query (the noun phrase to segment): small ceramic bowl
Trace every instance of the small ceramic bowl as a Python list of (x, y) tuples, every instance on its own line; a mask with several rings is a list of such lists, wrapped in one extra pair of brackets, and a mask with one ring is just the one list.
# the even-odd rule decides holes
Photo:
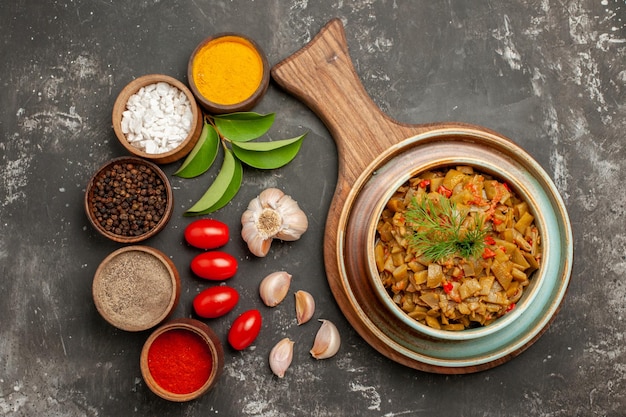
[(152, 237), (164, 228), (170, 219), (173, 211), (173, 192), (168, 179), (164, 172), (155, 164), (140, 158), (127, 156), (112, 159), (97, 170), (90, 180), (86, 188), (84, 204), (87, 216), (93, 227), (102, 235), (114, 241), (122, 243), (136, 243)]
[[(224, 114), (251, 110), (261, 99), (268, 88), (270, 76), (270, 67), (265, 54), (256, 42), (246, 36), (234, 33), (223, 33), (207, 38), (199, 44), (193, 52), (188, 63), (188, 80), (190, 88), (197, 100), (206, 111), (213, 114)], [(254, 74), (249, 70), (253, 67), (257, 67), (258, 71)]]
[[(542, 221), (537, 200), (534, 196), (528, 193), (526, 188), (516, 177), (512, 176), (504, 169), (496, 171), (498, 167), (478, 162), (472, 165), (459, 159), (459, 164), (445, 162), (436, 166), (429, 165), (427, 169), (416, 171), (407, 171), (405, 175), (396, 177), (394, 184), (387, 183), (390, 187), (380, 199), (377, 204), (369, 223), (369, 233), (371, 237), (368, 242), (367, 249), (370, 281), (380, 301), (398, 321), (402, 322), (421, 334), (440, 340), (468, 340), (480, 338), (496, 333), (515, 321), (532, 304), (545, 274), (545, 268), (540, 267), (529, 276), (529, 285), (523, 289), (523, 295), (512, 310), (498, 318), (488, 325), (470, 328), (463, 330), (448, 330), (436, 329), (413, 319), (394, 302), (388, 289), (383, 286), (376, 264), (374, 255), (377, 238), (376, 226), (385, 207), (396, 190), (407, 181), (425, 171), (439, 170), (444, 171), (459, 165), (471, 166), (477, 174), (488, 174), (498, 181), (506, 183), (513, 191), (519, 197), (529, 205), (529, 210), (537, 220), (536, 225), (541, 232), (540, 235), (543, 239), (546, 228)], [(546, 256), (540, 255), (540, 259)]]
[(106, 257), (100, 264), (95, 273), (92, 286), (92, 293), (95, 305), (101, 316), (112, 325), (122, 330), (134, 332), (147, 330), (156, 326), (168, 318), (178, 305), (181, 288), (181, 284), (178, 271), (170, 259), (162, 251), (146, 246), (135, 245), (122, 248), (115, 251)]
[[(146, 341), (143, 347), (140, 358), (140, 367), (143, 378), (150, 390), (161, 398), (175, 402), (183, 402), (195, 399), (204, 394), (214, 386), (223, 371), (224, 361), (224, 354), (222, 345), (218, 337), (211, 328), (199, 320), (187, 318), (180, 318), (169, 321), (155, 330)], [(184, 347), (187, 353), (183, 355), (178, 351)]]
[[(142, 158), (150, 160), (158, 164), (165, 164), (177, 161), (189, 154), (197, 142), (203, 127), (203, 114), (190, 90), (180, 81), (172, 77), (161, 74), (148, 74), (135, 79), (125, 86), (119, 94), (113, 106), (112, 117), (113, 128), (116, 136), (122, 146), (131, 154)], [(162, 82), (166, 83), (174, 87), (183, 92), (189, 103), (191, 111), (191, 123), (187, 137), (184, 139), (173, 149), (157, 153), (148, 153), (146, 150), (134, 145), (127, 139), (127, 135), (123, 130), (122, 124), (123, 114), (127, 109), (127, 104), (130, 98), (137, 93), (144, 87), (157, 84)]]

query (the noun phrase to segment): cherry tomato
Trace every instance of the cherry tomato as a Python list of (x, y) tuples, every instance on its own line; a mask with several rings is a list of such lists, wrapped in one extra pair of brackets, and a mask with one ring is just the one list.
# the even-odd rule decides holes
[(234, 288), (223, 285), (208, 288), (197, 294), (193, 301), (193, 307), (196, 314), (201, 317), (206, 318), (216, 318), (224, 315), (232, 310), (239, 300), (239, 293)]
[(262, 318), (259, 310), (252, 309), (242, 313), (242, 314), (235, 319), (228, 333), (228, 340), (230, 345), (237, 350), (243, 350), (252, 344), (260, 332), (262, 323)]
[(231, 255), (221, 251), (210, 251), (199, 254), (191, 260), (191, 269), (199, 277), (210, 280), (225, 280), (234, 276), (238, 268), (238, 261)]
[(204, 249), (214, 249), (225, 245), (229, 239), (229, 230), (227, 225), (217, 220), (211, 219), (200, 219), (192, 222), (185, 228), (184, 236), (187, 243), (197, 248)]

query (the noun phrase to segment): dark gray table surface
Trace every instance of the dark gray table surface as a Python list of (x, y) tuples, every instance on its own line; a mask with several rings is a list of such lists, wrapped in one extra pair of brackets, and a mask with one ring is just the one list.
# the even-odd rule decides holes
[[(0, 414), (7, 416), (354, 416), (528, 416), (626, 416), (626, 323), (625, 140), (626, 118), (626, 5), (623, 0), (447, 1), (358, 0), (354, 1), (69, 0), (19, 0), (0, 3), (0, 93), (0, 154)], [(121, 245), (100, 238), (87, 222), (82, 203), (87, 180), (101, 163), (125, 153), (114, 137), (110, 119), (113, 102), (125, 84), (144, 73), (165, 73), (186, 82), (186, 66), (190, 53), (205, 36), (232, 30), (249, 35), (263, 47), (273, 65), (302, 47), (334, 16), (343, 20), (354, 66), (368, 93), (386, 114), (405, 123), (459, 121), (482, 125), (506, 135), (525, 148), (553, 178), (567, 206), (574, 230), (575, 262), (570, 287), (561, 310), (549, 330), (523, 354), (501, 366), (476, 374), (448, 376), (421, 372), (394, 363), (375, 351), (351, 328), (332, 297), (323, 268), (323, 229), (337, 176), (337, 153), (329, 132), (310, 110), (273, 84), (255, 111), (277, 113), (270, 135), (274, 140), (310, 132), (294, 162), (276, 171), (245, 170), (242, 189), (232, 202), (213, 216), (231, 226), (232, 238), (225, 248), (240, 260), (240, 270), (230, 283), (240, 290), (242, 299), (236, 310), (224, 318), (207, 321), (223, 340), (234, 316), (249, 307), (261, 308), (265, 324), (254, 346), (240, 353), (226, 347), (226, 366), (218, 385), (200, 400), (182, 404), (166, 402), (153, 395), (142, 381), (138, 363), (140, 350), (149, 332), (129, 333), (114, 329), (98, 315), (91, 297), (91, 280), (100, 260)], [(250, 199), (269, 186), (279, 187), (295, 198), (308, 215), (311, 227), (299, 242), (275, 244), (267, 258), (253, 258), (239, 236), (241, 215)], [(307, 289), (317, 297), (317, 316), (336, 322), (344, 343), (335, 358), (317, 362), (308, 353), (318, 324), (295, 325), (292, 297), (275, 309), (262, 308), (257, 292), (258, 283), (267, 273), (283, 269), (294, 274), (293, 289)], [(217, 171), (213, 169), (199, 180), (174, 179), (175, 212), (166, 230), (144, 243), (167, 252), (182, 274), (183, 292), (175, 317), (192, 316), (191, 299), (208, 284), (192, 276), (187, 265), (196, 252), (183, 243), (182, 232), (190, 220), (181, 215), (204, 191)], [(266, 361), (271, 346), (286, 335), (296, 341), (294, 362), (283, 380), (273, 376)], [(163, 168), (170, 175), (179, 166), (176, 162)]]

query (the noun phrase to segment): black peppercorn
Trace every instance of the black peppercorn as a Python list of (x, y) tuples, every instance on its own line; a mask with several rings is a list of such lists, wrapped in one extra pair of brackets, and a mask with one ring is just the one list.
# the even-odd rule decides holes
[(97, 222), (103, 229), (118, 235), (128, 237), (135, 237), (147, 233), (156, 226), (163, 214), (167, 199), (166, 187), (160, 177), (150, 168), (139, 164), (127, 163), (125, 164), (115, 164), (101, 172), (100, 176), (93, 181), (94, 188), (90, 197), (91, 210)]

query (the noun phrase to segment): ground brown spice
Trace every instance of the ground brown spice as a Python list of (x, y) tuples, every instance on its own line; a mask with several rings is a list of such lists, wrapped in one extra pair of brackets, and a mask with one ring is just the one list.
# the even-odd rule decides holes
[(157, 324), (158, 319), (162, 317), (168, 307), (174, 290), (171, 278), (168, 270), (164, 264), (152, 254), (141, 251), (127, 251), (113, 257), (104, 267), (98, 284), (94, 289), (94, 296), (99, 300), (103, 315), (118, 327), (125, 329), (132, 328), (148, 328)]

